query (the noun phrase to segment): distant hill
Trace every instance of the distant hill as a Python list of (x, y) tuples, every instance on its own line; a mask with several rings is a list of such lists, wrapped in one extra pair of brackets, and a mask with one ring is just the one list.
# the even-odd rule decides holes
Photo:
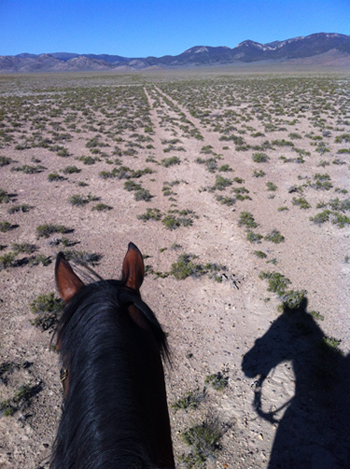
[(57, 53), (36, 55), (28, 53), (24, 53), (13, 56), (0, 56), (0, 72), (4, 73), (27, 72), (62, 72), (66, 71), (139, 70), (151, 67), (156, 68), (206, 66), (224, 65), (264, 61), (281, 62), (292, 62), (296, 60), (301, 63), (304, 58), (310, 63), (310, 58), (315, 58), (315, 63), (322, 66), (323, 58), (328, 65), (332, 56), (334, 63), (345, 64), (350, 58), (350, 35), (346, 35), (334, 33), (318, 33), (303, 37), (299, 37), (263, 44), (250, 40), (245, 40), (233, 48), (225, 47), (195, 46), (176, 56), (167, 55), (159, 58), (154, 57), (138, 58), (128, 58), (116, 55), (99, 54)]

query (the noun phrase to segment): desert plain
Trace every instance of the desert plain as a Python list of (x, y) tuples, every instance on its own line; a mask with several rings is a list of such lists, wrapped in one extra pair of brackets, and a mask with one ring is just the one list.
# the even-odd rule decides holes
[(62, 250), (82, 275), (89, 267), (105, 278), (118, 278), (129, 241), (137, 244), (143, 255), (147, 273), (140, 292), (168, 334), (172, 363), (165, 366), (167, 391), (177, 468), (350, 468), (349, 397), (350, 196), (350, 82), (348, 74), (314, 70), (268, 69), (153, 70), (133, 73), (101, 73), (0, 75), (0, 468), (37, 469), (47, 467), (61, 412), (62, 398), (58, 357), (51, 342), (61, 306), (54, 284), (54, 264), (57, 253)]

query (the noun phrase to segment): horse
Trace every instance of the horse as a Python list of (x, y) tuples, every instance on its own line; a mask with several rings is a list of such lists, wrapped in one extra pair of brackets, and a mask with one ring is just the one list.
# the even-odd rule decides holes
[(56, 348), (59, 352), (62, 366), (61, 375), (64, 396), (63, 409), (53, 449), (50, 465), (51, 469), (175, 469), (163, 368), (163, 362), (169, 355), (166, 336), (154, 314), (142, 299), (139, 291), (144, 278), (144, 265), (141, 253), (133, 243), (129, 243), (127, 252), (123, 261), (121, 280), (101, 280), (85, 285), (62, 254), (57, 255), (55, 270), (56, 285), (65, 307), (56, 332)]
[[(293, 310), (286, 307), (283, 312), (272, 324), (264, 336), (257, 339), (254, 346), (243, 356), (242, 369), (247, 377), (256, 378), (254, 389), (253, 406), (258, 416), (277, 428), (268, 467), (270, 469), (343, 469), (350, 467), (350, 355), (344, 356), (340, 350), (330, 345), (321, 329), (312, 315), (306, 311), (307, 300), (306, 297), (300, 307)], [(291, 362), (295, 377), (295, 395), (276, 410), (266, 411), (268, 404), (262, 398), (265, 384), (270, 381), (269, 376), (276, 366), (286, 362)], [(285, 410), (283, 417), (278, 417), (280, 410)]]

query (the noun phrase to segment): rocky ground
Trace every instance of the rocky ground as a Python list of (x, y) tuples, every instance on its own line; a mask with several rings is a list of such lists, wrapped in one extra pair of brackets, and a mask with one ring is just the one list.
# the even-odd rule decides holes
[[(348, 468), (350, 446), (348, 428), (349, 403), (347, 398), (350, 342), (349, 325), (349, 159), (350, 149), (349, 82), (346, 76), (311, 74), (225, 74), (216, 73), (164, 72), (124, 75), (0, 76), (0, 241), (0, 416), (0, 468), (46, 468), (60, 415), (62, 398), (57, 357), (51, 346), (54, 323), (42, 322), (53, 313), (32, 311), (38, 296), (54, 293), (53, 261), (58, 251), (63, 249), (76, 265), (86, 262), (105, 278), (118, 278), (129, 240), (144, 253), (147, 274), (141, 292), (168, 334), (173, 363), (165, 370), (177, 467), (240, 468)], [(183, 434), (199, 425), (222, 434), (212, 445), (201, 443), (201, 449), (185, 445)], [(46, 236), (42, 225), (52, 225)]]

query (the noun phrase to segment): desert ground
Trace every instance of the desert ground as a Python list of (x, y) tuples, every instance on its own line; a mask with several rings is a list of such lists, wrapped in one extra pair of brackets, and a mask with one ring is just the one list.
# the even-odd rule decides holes
[(350, 468), (349, 352), (350, 188), (350, 75), (316, 71), (207, 70), (155, 71), (125, 74), (0, 75), (0, 468), (46, 469), (61, 413), (62, 397), (58, 358), (51, 341), (61, 306), (55, 291), (54, 264), (56, 254), (61, 250), (82, 273), (88, 266), (105, 278), (119, 278), (128, 243), (133, 241), (143, 253), (147, 274), (140, 292), (168, 334), (172, 364), (165, 367), (167, 392), (177, 468)]

